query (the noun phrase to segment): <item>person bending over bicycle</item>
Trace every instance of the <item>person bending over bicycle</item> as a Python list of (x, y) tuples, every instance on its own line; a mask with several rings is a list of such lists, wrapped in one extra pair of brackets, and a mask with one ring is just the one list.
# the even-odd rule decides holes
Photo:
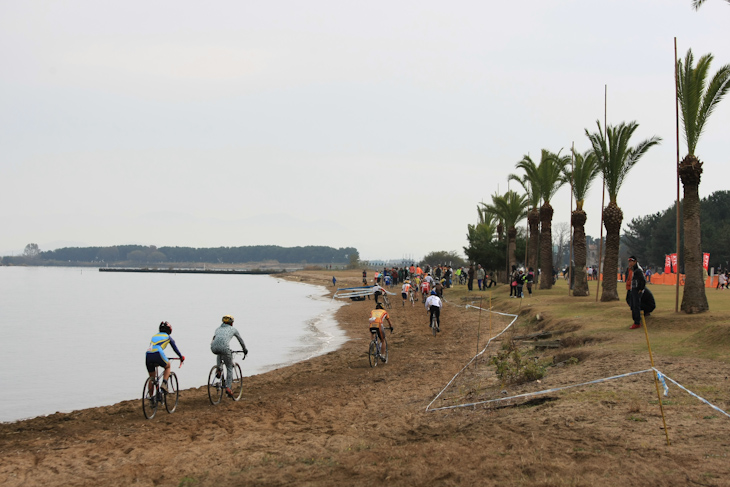
[(386, 290), (379, 285), (380, 284), (375, 284), (372, 288), (375, 301), (376, 305), (379, 303), (379, 297), (386, 293)]
[[(185, 359), (177, 347), (174, 339), (170, 336), (172, 332), (172, 327), (168, 322), (164, 321), (159, 324), (158, 333), (153, 336), (146, 354), (146, 366), (150, 377), (154, 379), (156, 375), (155, 367), (159, 366), (164, 368), (163, 381), (160, 387), (163, 391), (168, 392), (168, 379), (171, 373), (171, 369), (169, 361), (164, 350), (169, 343), (181, 361), (181, 366)], [(153, 381), (150, 381), (150, 386), (149, 394), (153, 395)]]
[(221, 370), (221, 363), (225, 363), (227, 371), (225, 387), (226, 394), (230, 397), (234, 397), (231, 388), (233, 373), (233, 355), (229, 343), (233, 337), (236, 337), (242, 349), (245, 358), (248, 352), (243, 340), (238, 331), (233, 325), (234, 319), (231, 315), (225, 315), (222, 319), (222, 323), (216, 330), (211, 343), (211, 350), (217, 357), (217, 363), (218, 371), (216, 376), (220, 378)]
[(387, 343), (384, 331), (385, 330), (383, 321), (387, 320), (391, 334), (393, 331), (393, 327), (388, 314), (381, 303), (377, 303), (375, 310), (371, 311), (371, 315), (369, 319), (369, 327), (371, 334), (377, 333), (372, 329), (377, 328), (378, 335), (383, 345), (382, 355), (386, 357), (387, 349)]
[(430, 296), (426, 299), (425, 304), (425, 308), (432, 318), (435, 314), (437, 326), (436, 331), (440, 333), (440, 312), (442, 305), (442, 300), (438, 296), (435, 290), (430, 292)]
[[(403, 305), (404, 307), (406, 302), (409, 298), (409, 294), (413, 292), (413, 289), (410, 283), (410, 280), (406, 279), (403, 285), (402, 286), (402, 295)], [(413, 307), (413, 302), (412, 305)]]

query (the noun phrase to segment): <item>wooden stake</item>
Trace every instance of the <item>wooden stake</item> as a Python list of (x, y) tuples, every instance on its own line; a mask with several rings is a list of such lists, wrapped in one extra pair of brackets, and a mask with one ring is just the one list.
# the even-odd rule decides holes
[(676, 247), (677, 261), (676, 268), (675, 313), (679, 311), (679, 285), (680, 281), (679, 274), (680, 226), (680, 183), (679, 168), (680, 160), (679, 137), (679, 109), (677, 57), (677, 40), (675, 36), (674, 40), (675, 68), (675, 95), (676, 127), (676, 183), (677, 187), (676, 204)]
[[(654, 379), (663, 422), (667, 445), (670, 446), (670, 441), (668, 436), (668, 432), (663, 407), (661, 396), (659, 388), (659, 383), (657, 375), (656, 370), (653, 370), (654, 374)], [(651, 366), (654, 368), (653, 354), (651, 349), (647, 326), (646, 325), (644, 314), (642, 312), (641, 317), (642, 321), (642, 325), (644, 329), (649, 353)]]
[[(605, 175), (604, 173), (603, 182), (603, 189), (601, 210), (600, 229), (599, 249), (598, 260), (597, 288), (596, 295), (596, 303), (598, 300), (598, 296), (600, 291), (600, 287), (602, 271), (601, 267), (602, 253), (603, 224), (603, 210), (605, 203)], [(605, 140), (607, 128), (606, 126), (607, 114), (607, 85), (605, 85), (604, 114), (604, 140)]]

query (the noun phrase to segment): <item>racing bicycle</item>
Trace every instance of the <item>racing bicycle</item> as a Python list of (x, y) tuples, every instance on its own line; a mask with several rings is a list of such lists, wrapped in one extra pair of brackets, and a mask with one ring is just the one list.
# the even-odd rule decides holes
[[(179, 398), (179, 387), (177, 377), (175, 372), (171, 372), (167, 383), (167, 393), (160, 386), (163, 378), (164, 370), (157, 372), (162, 367), (155, 367), (155, 377), (149, 377), (145, 380), (142, 399), (142, 405), (144, 416), (148, 419), (152, 419), (155, 415), (160, 404), (163, 402), (168, 413), (173, 413), (176, 409)], [(181, 360), (178, 358), (169, 358), (169, 360)], [(183, 365), (181, 361), (180, 367)]]
[(436, 335), (439, 330), (438, 322), (435, 314), (429, 312), (430, 314), (430, 327), (432, 331), (433, 336), (437, 336)]
[[(226, 367), (222, 362), (220, 367), (214, 365), (210, 371), (207, 386), (208, 396), (212, 405), (216, 405), (220, 403), (225, 392), (226, 376)], [(233, 368), (233, 377), (231, 384), (232, 396), (229, 396), (235, 401), (241, 400), (242, 392), (242, 373), (240, 365), (234, 361)], [(232, 351), (232, 355), (239, 354), (243, 354), (243, 351)], [(244, 358), (245, 361), (245, 353)]]
[[(369, 363), (371, 367), (376, 367), (379, 360), (387, 364), (389, 347), (387, 347), (384, 355), (381, 353), (383, 344), (380, 339), (378, 331), (379, 331), (379, 327), (370, 327), (372, 339), (369, 345), (369, 349), (368, 353)], [(392, 334), (393, 330), (392, 326), (388, 328)]]

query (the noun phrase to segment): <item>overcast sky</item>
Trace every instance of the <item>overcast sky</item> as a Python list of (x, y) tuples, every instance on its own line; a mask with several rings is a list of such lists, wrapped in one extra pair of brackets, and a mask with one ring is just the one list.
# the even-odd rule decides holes
[[(708, 0), (698, 12), (691, 9), (691, 0), (529, 0), (518, 2), (455, 1), (217, 1), (16, 1), (0, 0), (0, 254), (17, 253), (32, 241), (46, 251), (56, 247), (131, 244), (206, 247), (269, 244), (355, 246), (363, 259), (418, 258), (436, 249), (463, 253), (467, 224), (477, 221), (477, 204), (508, 188), (507, 177), (526, 153), (539, 160), (540, 150), (589, 149), (584, 129), (594, 130), (604, 115), (604, 86), (608, 85), (608, 123), (637, 120), (633, 144), (657, 134), (664, 140), (637, 165), (618, 194), (625, 221), (665, 209), (674, 203), (676, 154), (673, 38), (677, 35), (680, 58), (691, 47), (697, 57), (710, 51), (715, 55), (712, 71), (730, 62), (730, 5), (721, 0)], [(700, 196), (730, 187), (730, 100), (723, 101), (712, 116), (696, 152), (705, 165)], [(602, 191), (598, 182), (587, 198), (587, 234), (598, 237)], [(569, 221), (570, 195), (566, 187), (556, 194), (554, 224)]]

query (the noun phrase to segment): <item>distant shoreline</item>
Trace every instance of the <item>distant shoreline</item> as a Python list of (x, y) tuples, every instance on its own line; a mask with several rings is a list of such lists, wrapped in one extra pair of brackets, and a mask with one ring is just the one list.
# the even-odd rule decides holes
[(147, 273), (200, 274), (235, 274), (258, 275), (262, 275), (281, 274), (287, 272), (286, 270), (266, 270), (258, 269), (248, 270), (226, 269), (201, 269), (179, 268), (168, 268), (164, 269), (156, 268), (126, 268), (104, 267), (97, 269), (101, 272), (124, 272)]

